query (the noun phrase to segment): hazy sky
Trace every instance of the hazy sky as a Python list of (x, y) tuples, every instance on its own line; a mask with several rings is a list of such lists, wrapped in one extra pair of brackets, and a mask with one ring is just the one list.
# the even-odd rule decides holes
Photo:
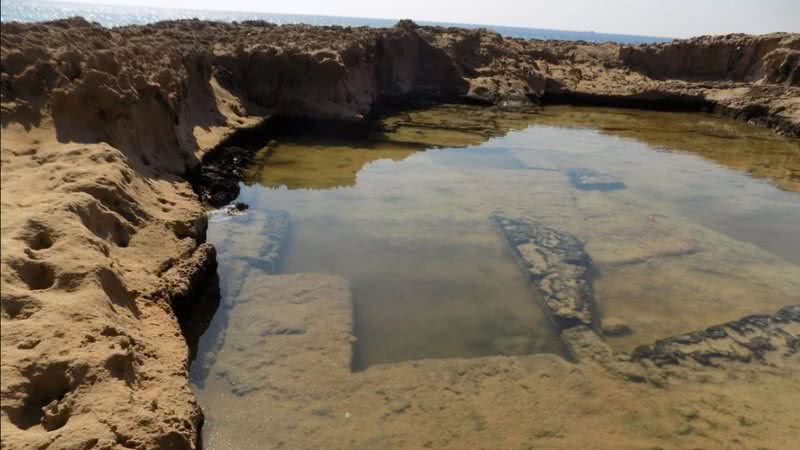
[(423, 20), (499, 25), (509, 25), (556, 29), (677, 37), (738, 32), (761, 33), (776, 31), (789, 31), (800, 32), (800, 0), (596, 0), (462, 0), (454, 1), (408, 0), (379, 1), (375, 0), (294, 0), (274, 1), (240, 0), (79, 0), (85, 2), (113, 4), (128, 4), (185, 8), (211, 9), (384, 18), (408, 18)]

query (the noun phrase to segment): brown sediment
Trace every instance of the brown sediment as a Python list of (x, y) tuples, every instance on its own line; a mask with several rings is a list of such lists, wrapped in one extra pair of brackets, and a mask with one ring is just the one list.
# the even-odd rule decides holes
[(195, 448), (203, 418), (185, 378), (190, 355), (184, 337), (199, 334), (192, 326), (190, 303), (202, 301), (214, 310), (214, 294), (200, 294), (198, 284), (214, 270), (215, 254), (205, 241), (206, 219), (201, 200), (218, 205), (234, 199), (241, 168), (252, 156), (252, 142), (291, 130), (297, 117), (311, 119), (309, 129), (326, 122), (359, 124), (387, 107), (406, 107), (424, 102), (463, 101), (518, 108), (556, 101), (672, 109), (713, 110), (796, 136), (800, 135), (799, 35), (701, 37), (671, 44), (632, 47), (578, 42), (533, 41), (505, 38), (486, 30), (420, 27), (406, 20), (389, 29), (281, 26), (258, 22), (230, 24), (191, 20), (107, 29), (77, 18), (41, 24), (2, 23), (2, 399), (2, 441), (9, 448), (52, 446), (64, 447)]

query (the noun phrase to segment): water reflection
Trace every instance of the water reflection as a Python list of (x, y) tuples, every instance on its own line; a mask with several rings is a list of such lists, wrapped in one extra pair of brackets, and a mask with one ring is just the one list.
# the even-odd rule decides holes
[[(479, 145), (494, 137), (524, 129), (533, 124), (572, 128), (596, 129), (603, 133), (632, 139), (647, 144), (650, 149), (695, 154), (730, 168), (745, 171), (753, 176), (767, 178), (782, 189), (800, 193), (800, 142), (780, 136), (764, 128), (744, 124), (735, 120), (690, 113), (675, 113), (606, 108), (562, 106), (550, 106), (535, 114), (490, 110), (457, 105), (447, 105), (434, 108), (403, 113), (383, 119), (375, 125), (375, 130), (366, 141), (322, 141), (308, 137), (274, 143), (264, 148), (248, 176), (248, 182), (257, 181), (266, 187), (285, 185), (291, 188), (312, 188), (317, 189), (353, 185), (356, 173), (368, 162), (380, 159), (400, 160), (417, 151), (444, 147), (453, 148)], [(489, 149), (482, 145), (479, 152), (510, 151), (506, 149)], [(319, 153), (324, 148), (326, 155)]]
[[(702, 404), (701, 394), (637, 390), (586, 365), (568, 365), (560, 338), (537, 303), (541, 301), (488, 219), (495, 214), (531, 220), (579, 239), (592, 261), (594, 299), (601, 319), (631, 331), (606, 338), (615, 350), (628, 352), (640, 344), (800, 302), (800, 198), (797, 194), (798, 144), (754, 127), (700, 115), (558, 107), (535, 114), (502, 113), (459, 106), (446, 106), (385, 118), (366, 141), (295, 139), (270, 143), (249, 171), (239, 199), (251, 206), (244, 217), (212, 221), (208, 238), (219, 248), (225, 323), (216, 327), (225, 337), (205, 346), (203, 383), (197, 393), (207, 413), (206, 444), (211, 448), (295, 448), (550, 447), (554, 430), (570, 430), (568, 449), (590, 445), (592, 435), (640, 420), (614, 411), (641, 410), (644, 425), (625, 432), (618, 448), (626, 447), (632, 434), (643, 443), (686, 448), (680, 434), (657, 431), (678, 428), (669, 415), (648, 410), (672, 411), (689, 398)], [(766, 385), (745, 385), (728, 392), (726, 383), (703, 388), (759, 400)], [(776, 402), (783, 392), (797, 392), (796, 377), (768, 383)], [(724, 404), (744, 418), (752, 406)], [(547, 416), (547, 427), (518, 420)], [(722, 428), (711, 430), (716, 444), (727, 438)], [(600, 421), (590, 434), (584, 424), (591, 419)], [(576, 407), (591, 409), (576, 422)], [(695, 448), (709, 444), (698, 434)]]
[(755, 126), (746, 125), (734, 120), (689, 113), (673, 113), (605, 108), (555, 106), (547, 108), (535, 118), (534, 123), (564, 127), (597, 129), (606, 134), (635, 139), (655, 149), (698, 155), (722, 165), (749, 173), (754, 176), (769, 179), (782, 189), (800, 193), (800, 142), (777, 135), (770, 130)]

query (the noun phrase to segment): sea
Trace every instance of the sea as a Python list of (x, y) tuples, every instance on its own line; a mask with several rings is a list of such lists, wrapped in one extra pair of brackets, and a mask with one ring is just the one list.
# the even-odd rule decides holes
[[(140, 6), (128, 6), (70, 2), (27, 0), (1, 0), (0, 5), (0, 21), (5, 22), (15, 21), (24, 22), (40, 22), (78, 16), (107, 27), (144, 24), (167, 20), (198, 18), (202, 20), (233, 22), (239, 22), (247, 20), (262, 20), (277, 24), (296, 24), (383, 27), (393, 26), (399, 19), (386, 19), (311, 15), (280, 14), (276, 13), (167, 8)], [(613, 42), (625, 44), (668, 42), (673, 38), (621, 34), (601, 33), (590, 31), (575, 31), (505, 26), (421, 21), (415, 21), (422, 25), (445, 26), (453, 26), (465, 28), (485, 28), (492, 29), (503, 36), (529, 39), (556, 40), (579, 40), (591, 42)]]

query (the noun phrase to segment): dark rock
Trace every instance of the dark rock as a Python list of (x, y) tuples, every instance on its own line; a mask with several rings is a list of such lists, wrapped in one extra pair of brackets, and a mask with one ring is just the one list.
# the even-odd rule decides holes
[(714, 363), (714, 359), (738, 360), (746, 362), (747, 357), (743, 359), (734, 353), (729, 351), (707, 350), (705, 351), (698, 351), (690, 354), (691, 358), (700, 364), (706, 366), (718, 366)]
[(415, 30), (419, 28), (419, 24), (418, 26), (413, 20), (409, 19), (400, 19), (395, 25), (396, 28), (399, 28), (407, 30)]
[(728, 337), (728, 333), (724, 329), (723, 327), (719, 326), (710, 327), (705, 330), (705, 334), (708, 338), (715, 339), (719, 339), (723, 338)]
[(631, 354), (631, 359), (638, 360), (650, 358), (653, 354), (652, 348), (648, 345), (641, 345), (636, 347)]
[(775, 350), (775, 347), (771, 344), (769, 338), (762, 336), (758, 336), (751, 338), (749, 342), (743, 343), (742, 345), (749, 349), (758, 359), (763, 359), (766, 353)]
[(800, 305), (790, 305), (780, 309), (776, 315), (776, 319), (786, 322), (793, 322), (800, 323)]
[(463, 103), (477, 105), (488, 106), (495, 105), (496, 101), (495, 97), (490, 95), (467, 94), (462, 97)]
[(601, 326), (601, 330), (605, 336), (612, 336), (616, 337), (621, 336), (627, 336), (632, 334), (632, 330), (629, 325), (620, 319), (612, 317), (604, 319)]
[(240, 202), (236, 202), (229, 205), (225, 208), (225, 213), (229, 215), (240, 215), (244, 213), (250, 207), (246, 203)]
[(764, 361), (768, 353), (782, 350), (785, 356), (796, 353), (800, 347), (800, 338), (792, 333), (784, 326), (792, 322), (796, 323), (800, 322), (800, 305), (790, 305), (771, 315), (753, 315), (723, 324), (711, 327), (705, 330), (659, 340), (652, 347), (645, 345), (636, 348), (630, 356), (635, 360), (651, 360), (656, 366), (675, 365), (690, 360), (705, 366), (717, 366), (724, 361), (748, 363), (755, 361)]
[(189, 173), (187, 177), (192, 184), (201, 201), (215, 207), (220, 207), (234, 200), (239, 195), (239, 184), (242, 174), (242, 168), (252, 161), (255, 151), (239, 147), (229, 146), (210, 151), (203, 164), (193, 173)]
[(506, 239), (513, 253), (534, 287), (541, 293), (545, 308), (561, 330), (579, 325), (593, 326), (592, 312), (593, 294), (589, 273), (591, 260), (578, 239), (568, 233), (524, 220), (510, 219), (495, 215), (490, 219)]

